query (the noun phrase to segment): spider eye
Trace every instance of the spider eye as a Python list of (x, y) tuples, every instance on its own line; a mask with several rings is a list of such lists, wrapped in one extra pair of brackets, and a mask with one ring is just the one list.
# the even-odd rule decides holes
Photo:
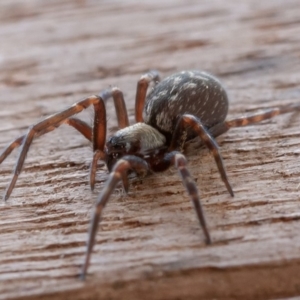
[(112, 153), (112, 157), (115, 159), (116, 159), (120, 156), (119, 153)]
[(108, 148), (115, 149), (123, 149), (125, 145), (124, 144), (120, 138), (117, 138), (113, 136), (114, 137), (112, 137), (108, 140), (107, 145), (110, 147)]
[(115, 150), (119, 150), (124, 148), (124, 145), (122, 144), (115, 144), (117, 145), (113, 145), (113, 149)]
[(123, 153), (125, 145), (120, 143), (107, 143), (107, 147), (106, 150), (107, 148), (107, 153)]

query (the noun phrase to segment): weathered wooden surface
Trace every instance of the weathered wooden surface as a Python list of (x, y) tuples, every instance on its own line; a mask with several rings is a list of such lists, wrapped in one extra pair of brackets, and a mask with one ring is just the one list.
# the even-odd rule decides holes
[[(80, 282), (78, 275), (83, 259), (88, 225), (93, 204), (107, 176), (104, 166), (98, 169), (96, 193), (90, 193), (87, 176), (92, 153), (90, 145), (72, 129), (63, 127), (35, 141), (28, 156), (25, 168), (9, 201), (0, 207), (0, 298), (59, 299), (128, 299), (205, 299), (213, 298), (268, 299), (291, 297), (300, 294), (300, 175), (300, 116), (289, 114), (252, 127), (234, 129), (218, 139), (236, 197), (231, 199), (220, 179), (213, 160), (207, 150), (190, 147), (188, 155), (190, 169), (198, 184), (214, 244), (207, 248), (190, 202), (175, 171), (171, 170), (142, 180), (133, 180), (130, 196), (126, 197), (118, 189), (106, 209), (86, 282)], [(300, 101), (300, 6), (298, 0), (263, 1), (254, 0), (202, 1), (75, 1), (1, 0), (0, 5), (0, 149), (24, 132), (30, 124), (77, 101), (112, 85), (117, 85), (124, 91), (132, 123), (136, 81), (142, 73), (152, 68), (159, 69), (164, 76), (181, 69), (204, 69), (219, 76), (227, 86), (231, 98), (230, 117), (241, 115), (258, 109)], [(2, 194), (11, 177), (11, 173), (16, 157), (16, 152), (1, 165), (0, 190)], [(109, 132), (116, 129), (113, 105), (108, 105)], [(93, 119), (91, 110), (80, 115), (86, 120)]]

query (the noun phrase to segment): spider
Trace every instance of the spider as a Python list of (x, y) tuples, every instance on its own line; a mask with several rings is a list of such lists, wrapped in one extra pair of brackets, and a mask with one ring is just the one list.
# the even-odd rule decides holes
[[(135, 107), (135, 124), (130, 126), (122, 91), (115, 87), (104, 91), (97, 95), (91, 96), (58, 113), (54, 114), (31, 126), (26, 134), (16, 139), (10, 144), (6, 148), (0, 156), (0, 164), (16, 147), (21, 146), (20, 153), (15, 166), (12, 179), (5, 192), (4, 200), (8, 199), (15, 185), (22, 168), (27, 152), (34, 138), (45, 134), (66, 123), (71, 126), (93, 143), (93, 157), (90, 169), (90, 187), (94, 190), (96, 169), (98, 160), (104, 161), (110, 173), (105, 186), (98, 197), (91, 222), (88, 238), (86, 254), (80, 278), (85, 279), (102, 211), (109, 199), (117, 183), (121, 181), (126, 192), (129, 190), (128, 173), (134, 171), (137, 175), (144, 176), (150, 172), (161, 172), (173, 165), (177, 169), (194, 206), (199, 221), (204, 233), (206, 243), (210, 245), (211, 239), (201, 205), (196, 185), (187, 168), (187, 161), (183, 153), (183, 147), (187, 141), (198, 136), (211, 152), (214, 158), (223, 181), (230, 195), (235, 196), (227, 177), (221, 154), (214, 138), (234, 127), (244, 126), (271, 118), (277, 115), (300, 110), (300, 104), (293, 104), (269, 109), (257, 114), (225, 121), (228, 110), (228, 97), (225, 89), (216, 77), (201, 71), (184, 71), (172, 75), (160, 81), (159, 73), (153, 70), (143, 75), (138, 82), (137, 87)], [(106, 113), (105, 104), (109, 98), (113, 98), (119, 129), (116, 133), (106, 140)], [(92, 127), (79, 119), (72, 116), (93, 105), (95, 114)], [(152, 90), (146, 95), (150, 83), (154, 83)]]

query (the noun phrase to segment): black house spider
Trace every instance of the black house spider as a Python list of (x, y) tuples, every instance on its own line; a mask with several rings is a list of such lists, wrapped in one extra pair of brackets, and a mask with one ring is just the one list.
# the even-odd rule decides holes
[[(121, 89), (115, 88), (104, 91), (98, 95), (92, 96), (76, 103), (69, 108), (53, 115), (29, 127), (28, 133), (14, 140), (3, 152), (0, 156), (0, 164), (17, 146), (22, 146), (14, 171), (13, 177), (4, 195), (4, 200), (8, 199), (14, 187), (23, 165), (27, 153), (33, 139), (53, 130), (62, 124), (67, 124), (73, 127), (92, 142), (94, 154), (90, 170), (90, 187), (94, 189), (97, 160), (105, 161), (110, 174), (105, 187), (99, 195), (91, 223), (86, 254), (81, 276), (85, 278), (101, 214), (117, 183), (121, 180), (127, 193), (129, 186), (127, 175), (129, 171), (133, 171), (140, 175), (145, 175), (148, 171), (161, 172), (173, 165), (177, 168), (186, 189), (194, 205), (201, 226), (204, 232), (207, 244), (212, 243), (202, 209), (196, 185), (188, 171), (186, 158), (181, 152), (186, 141), (198, 136), (209, 149), (213, 155), (222, 179), (229, 193), (233, 196), (233, 191), (229, 183), (218, 146), (214, 138), (222, 134), (231, 128), (242, 126), (268, 119), (280, 114), (291, 112), (300, 109), (300, 104), (288, 105), (277, 108), (272, 108), (250, 116), (225, 121), (228, 109), (228, 99), (225, 89), (215, 77), (204, 72), (196, 71), (184, 71), (170, 76), (159, 83), (159, 72), (151, 71), (141, 77), (137, 85), (135, 112), (136, 124), (129, 125), (126, 107)], [(118, 123), (120, 129), (106, 141), (106, 115), (105, 102), (112, 97), (114, 101)], [(94, 123), (92, 127), (79, 119), (71, 117), (85, 109), (93, 104), (95, 110)], [(146, 97), (148, 86), (152, 82), (156, 85)]]

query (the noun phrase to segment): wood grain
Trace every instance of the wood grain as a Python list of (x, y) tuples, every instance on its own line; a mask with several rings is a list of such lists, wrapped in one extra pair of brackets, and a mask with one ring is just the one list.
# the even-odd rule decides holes
[[(175, 170), (132, 181), (130, 196), (125, 196), (120, 188), (116, 190), (105, 211), (87, 280), (83, 282), (78, 279), (84, 253), (88, 226), (93, 205), (107, 177), (106, 169), (100, 164), (97, 176), (96, 192), (91, 193), (88, 184), (88, 171), (92, 153), (91, 145), (71, 128), (62, 127), (36, 140), (30, 150), (25, 167), (8, 202), (0, 205), (0, 299), (266, 299), (285, 298), (300, 295), (300, 209), (299, 190), (300, 114), (288, 114), (254, 126), (234, 129), (218, 139), (235, 196), (231, 199), (220, 179), (212, 157), (206, 149), (198, 149), (196, 143), (191, 143), (187, 152), (190, 169), (198, 185), (213, 240), (213, 246), (206, 246), (193, 209)], [(202, 69), (217, 75), (227, 87), (231, 99), (229, 119), (261, 109), (300, 101), (300, 8), (298, 0), (257, 1), (220, 0), (204, 1), (189, 0), (159, 1), (80, 1), (2, 0), (0, 6), (0, 148), (4, 148), (10, 141), (24, 133), (29, 125), (109, 86), (119, 86), (124, 92), (131, 122), (134, 123), (134, 99), (136, 83), (142, 73), (155, 68), (165, 76), (182, 69)], [(1, 166), (0, 190), (3, 194), (10, 179), (17, 153), (13, 153)], [(113, 105), (108, 104), (109, 133), (117, 130)], [(85, 120), (92, 121), (92, 110), (79, 114)]]

